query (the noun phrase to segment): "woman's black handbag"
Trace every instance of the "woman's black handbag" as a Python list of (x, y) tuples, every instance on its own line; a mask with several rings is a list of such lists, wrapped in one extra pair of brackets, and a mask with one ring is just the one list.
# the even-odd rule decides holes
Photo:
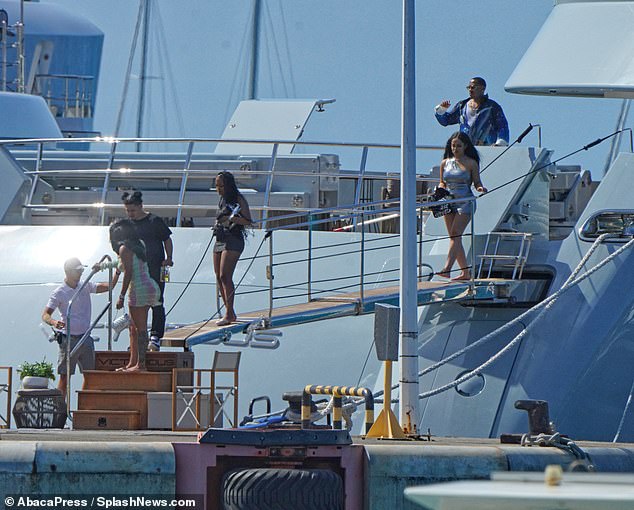
[[(452, 204), (442, 204), (430, 207), (432, 212), (433, 216), (437, 218), (453, 212)], [(436, 187), (431, 197), (431, 201), (436, 202), (446, 200), (453, 198), (450, 192), (449, 192), (444, 188), (440, 187)]]

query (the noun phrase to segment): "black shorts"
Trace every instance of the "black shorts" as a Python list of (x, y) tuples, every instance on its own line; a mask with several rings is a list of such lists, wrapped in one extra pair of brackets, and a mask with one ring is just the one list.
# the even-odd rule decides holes
[(219, 253), (223, 251), (235, 251), (241, 253), (244, 251), (245, 245), (245, 241), (242, 236), (232, 235), (224, 235), (222, 239), (217, 239), (213, 249), (213, 253)]

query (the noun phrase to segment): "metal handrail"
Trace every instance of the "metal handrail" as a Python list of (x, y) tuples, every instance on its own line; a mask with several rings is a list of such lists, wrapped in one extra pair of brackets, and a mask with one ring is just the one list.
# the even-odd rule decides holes
[(273, 146), (266, 185), (265, 189), (264, 204), (264, 220), (262, 224), (264, 229), (266, 226), (266, 221), (268, 217), (268, 210), (270, 202), (270, 196), (272, 188), (274, 174), (275, 168), (275, 164), (277, 160), (277, 156), (279, 144), (275, 143)]
[(6, 20), (7, 19), (3, 19), (0, 24), (1, 54), (2, 63), (1, 64), (1, 75), (0, 90), (5, 91), (8, 89), (6, 88), (7, 82), (7, 48), (8, 24)]
[[(69, 139), (27, 139), (6, 141), (0, 141), (0, 146), (21, 145), (36, 145), (38, 149), (34, 171), (24, 171), (25, 175), (32, 176), (33, 181), (25, 208), (31, 209), (49, 206), (46, 204), (33, 204), (37, 184), (43, 176), (63, 175), (70, 178), (77, 177), (85, 178), (91, 175), (98, 177), (103, 176), (100, 201), (86, 204), (71, 204), (55, 203), (54, 207), (59, 210), (86, 208), (99, 209), (99, 222), (104, 225), (106, 209), (114, 207), (120, 208), (120, 204), (108, 204), (106, 200), (111, 185), (110, 181), (120, 176), (128, 180), (135, 177), (148, 178), (148, 169), (137, 169), (131, 168), (113, 169), (115, 158), (123, 152), (119, 149), (122, 145), (142, 142), (147, 145), (153, 143), (188, 144), (182, 167), (164, 170), (160, 169), (150, 170), (152, 178), (171, 176), (180, 177), (181, 183), (176, 204), (168, 204), (161, 206), (176, 209), (176, 218), (182, 219), (184, 206), (196, 211), (207, 206), (186, 205), (184, 201), (188, 180), (192, 177), (203, 178), (212, 177), (218, 170), (191, 170), (192, 161), (202, 162), (193, 157), (195, 144), (236, 143), (259, 143), (272, 144), (272, 152), (265, 157), (270, 157), (268, 170), (249, 170), (232, 169), (236, 176), (250, 176), (265, 175), (267, 178), (264, 193), (264, 204), (256, 209), (263, 212), (263, 225), (265, 225), (271, 209), (270, 200), (272, 191), (279, 146), (287, 144), (321, 147), (322, 146), (356, 148), (361, 149), (361, 162), (358, 170), (342, 170), (338, 165), (336, 170), (330, 171), (326, 169), (318, 174), (302, 171), (284, 171), (284, 177), (335, 177), (339, 179), (351, 179), (356, 181), (354, 201), (358, 208), (360, 200), (361, 190), (365, 182), (399, 177), (397, 172), (373, 172), (366, 169), (369, 149), (398, 149), (399, 145), (389, 144), (381, 144), (284, 140), (252, 140), (208, 138), (207, 139), (117, 138), (90, 137)], [(95, 159), (95, 163), (107, 164), (105, 169), (61, 170), (44, 170), (44, 144), (57, 143), (67, 145), (77, 143), (90, 143), (105, 144), (109, 146), (109, 155), (104, 154), (104, 159)], [(419, 150), (442, 150), (437, 146), (418, 146)], [(419, 181), (433, 181), (437, 179), (427, 176), (418, 176)], [(181, 156), (179, 151), (177, 158), (169, 160), (177, 163)], [(217, 161), (230, 161), (221, 157), (213, 159)], [(214, 154), (204, 154), (205, 157), (213, 158)], [(286, 208), (275, 206), (276, 211)], [(299, 210), (289, 206), (288, 210)]]
[[(400, 144), (391, 144), (321, 141), (284, 140), (276, 139), (250, 139), (232, 138), (228, 139), (218, 138), (154, 138), (132, 137), (109, 137), (97, 136), (71, 139), (65, 138), (28, 138), (22, 139), (0, 140), (0, 145), (32, 145), (40, 143), (53, 144), (60, 143), (75, 144), (84, 143), (124, 144), (128, 143), (132, 144), (141, 143), (147, 144), (162, 143), (186, 144), (191, 142), (196, 143), (220, 143), (285, 145), (306, 146), (322, 146), (341, 147), (377, 149), (400, 149)], [(417, 145), (416, 150), (444, 150), (445, 146), (429, 145)]]
[[(67, 74), (37, 74), (35, 77), (35, 84), (36, 90), (45, 100), (56, 116), (61, 117), (71, 116), (71, 111), (73, 117), (88, 118), (92, 117), (91, 105), (93, 94), (93, 89), (94, 77), (81, 75)], [(63, 90), (55, 96), (52, 90), (56, 82), (61, 82)]]
[[(174, 169), (138, 169), (128, 168), (116, 169), (109, 168), (105, 169), (61, 170), (50, 169), (44, 170), (23, 170), (24, 175), (32, 175), (41, 174), (47, 176), (55, 176), (59, 175), (71, 177), (85, 178), (94, 175), (98, 176), (108, 173), (115, 175), (135, 176), (135, 175), (147, 177), (148, 171), (152, 171), (152, 176), (163, 177), (181, 176), (184, 170)], [(343, 179), (358, 180), (360, 176), (354, 171), (345, 169), (331, 172), (326, 171), (316, 174), (311, 172), (291, 171), (285, 171), (283, 176), (300, 177), (333, 177)], [(375, 173), (364, 172), (363, 181), (380, 180), (399, 180), (399, 175), (391, 172)], [(243, 177), (251, 177), (261, 175), (269, 175), (270, 170), (253, 170), (231, 169), (233, 175)], [(201, 178), (205, 178), (211, 175), (216, 175), (217, 170), (208, 170), (188, 169), (188, 175)], [(417, 182), (438, 182), (438, 178), (421, 174), (417, 176)], [(394, 201), (393, 198), (387, 201)]]
[(178, 208), (176, 220), (176, 224), (179, 225), (181, 224), (182, 210), (188, 177), (189, 175), (192, 156), (193, 152), (194, 144), (192, 141), (188, 146), (187, 154), (180, 188), (179, 193), (178, 204)]
[[(280, 230), (299, 225), (308, 225), (307, 248), (303, 249), (307, 251), (306, 259), (302, 261), (307, 263), (308, 276), (306, 293), (307, 303), (314, 299), (312, 284), (312, 263), (314, 259), (313, 251), (320, 248), (313, 246), (312, 237), (312, 226), (325, 221), (332, 221), (332, 219), (322, 220), (310, 220), (309, 221), (293, 225), (268, 229), (269, 241), (268, 264), (266, 269), (269, 282), (268, 289), (268, 318), (270, 322), (274, 307), (274, 302), (277, 298), (274, 294), (276, 290), (286, 287), (275, 288), (274, 281), (275, 267), (297, 262), (296, 260), (289, 262), (276, 264), (273, 243), (274, 232)], [(359, 244), (360, 270), (358, 276), (346, 276), (339, 279), (358, 278), (359, 298), (359, 306), (363, 307), (365, 295), (366, 278), (365, 267), (366, 238), (363, 218), (367, 213), (362, 206), (351, 210), (350, 215), (360, 217), (362, 221), (356, 225), (361, 225)], [(473, 208), (478, 197), (473, 196), (456, 199), (439, 201), (432, 201), (419, 204), (416, 209), (421, 218), (426, 210), (436, 205), (451, 203), (459, 203), (470, 202)], [(471, 294), (475, 286), (476, 271), (475, 234), (475, 215), (472, 215), (470, 232), (471, 242), (471, 277), (469, 282)], [(422, 248), (420, 248), (417, 264), (419, 281), (423, 278), (422, 267), (427, 266), (432, 267), (423, 262), (423, 255)], [(422, 227), (419, 231), (419, 242), (422, 247), (424, 233)], [(390, 209), (382, 210), (381, 213), (392, 210), (398, 210), (398, 206)], [(390, 199), (390, 203), (398, 202), (398, 199)], [(379, 249), (389, 248), (394, 246), (380, 247)], [(349, 251), (343, 255), (350, 255)]]
[[(360, 271), (359, 294), (360, 303), (364, 303), (364, 281), (365, 259), (365, 228), (361, 228), (361, 247), (359, 257), (360, 255)], [(361, 221), (363, 224), (363, 212), (361, 212)]]
[[(344, 205), (327, 208), (313, 209), (307, 209), (297, 212), (274, 217), (277, 220), (283, 220), (304, 217), (308, 215), (320, 215), (336, 213), (348, 214), (350, 217), (355, 214), (359, 214), (366, 208), (377, 214), (383, 214), (387, 212), (396, 211), (400, 211), (400, 199), (395, 198), (390, 199), (370, 202), (360, 205)], [(437, 205), (458, 203), (462, 203), (477, 200), (477, 197), (465, 197), (435, 202), (431, 201), (427, 202), (422, 202), (417, 205), (417, 209), (426, 209)], [(333, 218), (329, 218), (322, 220), (317, 220), (302, 222), (276, 227), (270, 227), (267, 231), (287, 230), (290, 228), (298, 228), (328, 222), (332, 222)], [(389, 203), (399, 205), (378, 210), (373, 210), (376, 206)], [(257, 225), (259, 220), (252, 222)], [(341, 215), (338, 219), (342, 219)], [(365, 214), (368, 214), (366, 210)]]
[[(1, 68), (1, 85), (0, 90), (7, 91), (7, 67), (14, 67), (17, 69), (15, 79), (11, 82), (15, 87), (16, 92), (24, 93), (25, 75), (24, 40), (23, 6), (21, 1), (20, 10), (20, 19), (15, 23), (9, 24), (7, 20), (3, 19), (0, 25), (1, 37), (1, 60), (0, 64)], [(7, 59), (7, 47), (16, 48), (16, 60), (9, 62)], [(10, 43), (7, 41), (9, 36), (14, 38), (16, 42)], [(14, 28), (15, 32), (9, 30)]]
[[(355, 191), (354, 204), (360, 204), (361, 193), (363, 185), (364, 180), (367, 161), (368, 151), (368, 146), (363, 146), (362, 153), (360, 165), (359, 172), (357, 180), (357, 185)], [(356, 219), (355, 221), (355, 227), (356, 225)]]
[[(112, 343), (112, 268), (110, 266), (108, 282), (109, 286), (108, 293), (108, 301), (106, 305), (77, 343), (71, 352), (70, 348), (72, 336), (71, 331), (72, 307), (75, 299), (91, 280), (93, 276), (102, 270), (93, 268), (89, 275), (82, 283), (73, 295), (68, 305), (66, 329), (66, 374), (67, 378), (66, 393), (66, 400), (69, 418), (70, 418), (71, 398), (71, 358), (73, 354), (77, 352), (90, 335), (96, 325), (106, 312), (108, 313), (108, 350), (111, 350)], [(106, 254), (97, 262), (100, 264), (105, 261), (112, 261), (111, 257)]]

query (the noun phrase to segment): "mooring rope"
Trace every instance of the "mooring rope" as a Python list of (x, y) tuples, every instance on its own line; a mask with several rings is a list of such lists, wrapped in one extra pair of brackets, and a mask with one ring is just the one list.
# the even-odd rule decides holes
[[(487, 341), (528, 315), (541, 308), (545, 308), (532, 321), (528, 326), (503, 348), (481, 365), (452, 382), (435, 389), (419, 394), (420, 399), (427, 398), (456, 387), (461, 384), (478, 375), (518, 343), (530, 330), (560, 296), (586, 279), (634, 244), (634, 238), (620, 248), (577, 278), (571, 280), (572, 274), (564, 286), (555, 293), (519, 316), (476, 342), (420, 372), (419, 376), (425, 375), (452, 360), (471, 349)], [(595, 242), (599, 242), (599, 237)]]

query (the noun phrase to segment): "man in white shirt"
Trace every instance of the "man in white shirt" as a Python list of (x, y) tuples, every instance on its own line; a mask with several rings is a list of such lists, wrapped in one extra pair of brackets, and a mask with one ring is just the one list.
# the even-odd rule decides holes
[[(65, 395), (67, 384), (67, 363), (66, 352), (68, 313), (69, 301), (74, 300), (71, 312), (70, 332), (71, 336), (71, 352), (78, 342), (88, 330), (91, 324), (91, 293), (100, 293), (108, 291), (109, 287), (108, 283), (99, 283), (89, 282), (76, 297), (75, 293), (80, 286), (80, 280), (85, 267), (78, 258), (74, 257), (64, 262), (65, 282), (55, 290), (50, 297), (42, 315), (43, 322), (63, 333), (63, 340), (59, 345), (57, 370), (59, 375), (58, 389)], [(81, 371), (95, 369), (94, 341), (89, 335), (78, 351), (71, 359), (71, 376), (74, 372), (78, 363)], [(55, 310), (59, 310), (61, 320), (52, 319), (52, 315)], [(115, 278), (112, 286), (116, 284)]]

